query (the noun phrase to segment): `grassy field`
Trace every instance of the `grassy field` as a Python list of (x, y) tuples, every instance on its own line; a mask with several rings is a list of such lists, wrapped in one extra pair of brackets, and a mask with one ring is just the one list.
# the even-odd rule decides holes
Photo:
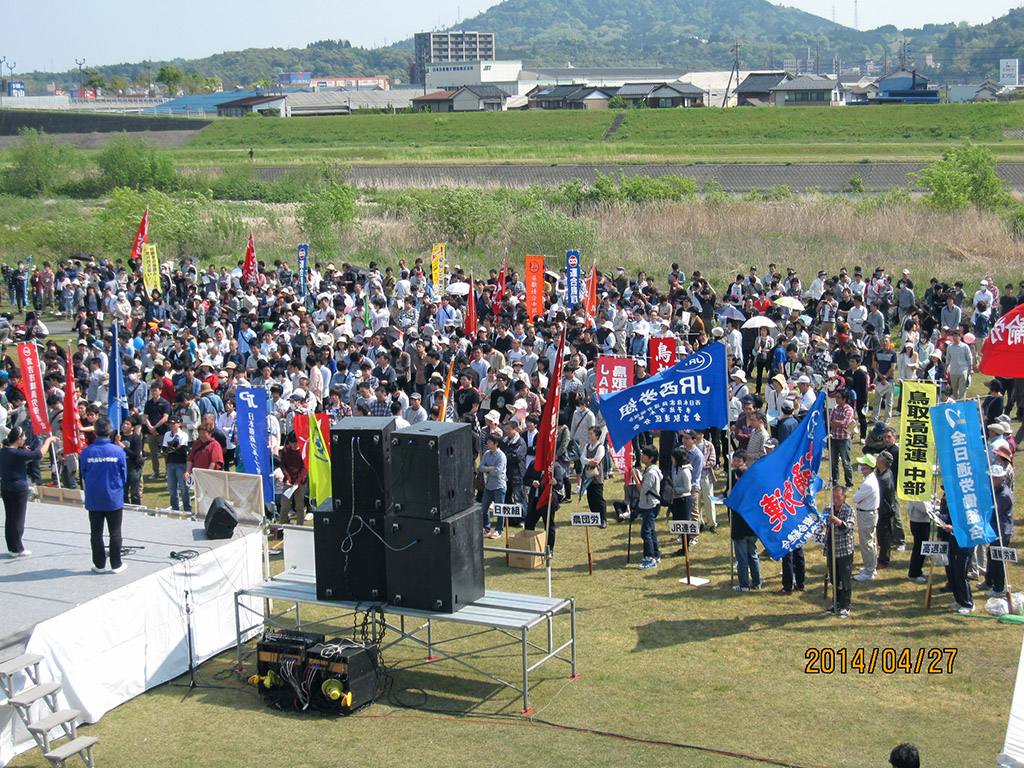
[(1006, 139), (1003, 131), (1024, 128), (1024, 106), (1016, 103), (999, 104), (898, 106), (882, 108), (761, 108), (628, 111), (621, 127), (610, 141), (602, 140), (616, 113), (607, 111), (582, 112), (544, 111), (493, 113), (368, 115), (274, 119), (219, 120), (202, 132), (189, 146), (171, 152), (180, 166), (215, 165), (246, 159), (249, 148), (257, 149), (256, 162), (269, 165), (297, 165), (315, 158), (357, 164), (472, 162), (642, 163), (651, 162), (854, 162), (865, 159), (890, 160), (923, 160), (936, 158), (949, 143), (965, 138), (990, 145), (1000, 159), (1015, 159), (1024, 154), (1024, 141)]
[[(780, 586), (778, 563), (762, 561), (764, 591), (738, 595), (731, 588), (728, 527), (721, 509), (719, 534), (704, 534), (692, 555), (693, 574), (712, 579), (708, 586), (690, 587), (677, 583), (685, 574), (682, 559), (666, 559), (654, 572), (637, 572), (638, 528), (633, 526), (632, 565), (625, 563), (629, 527), (622, 523), (591, 532), (595, 574), (588, 576), (585, 532), (564, 525), (570, 511), (583, 506), (576, 502), (562, 510), (553, 580), (555, 596), (575, 596), (578, 605), (579, 681), (568, 681), (566, 666), (545, 666), (533, 675), (533, 718), (518, 716), (522, 701), (515, 693), (448, 662), (402, 672), (401, 667), (419, 661), (422, 654), (403, 645), (390, 648), (385, 659), (395, 670), (389, 695), (354, 718), (334, 720), (267, 709), (243, 680), (255, 667), (250, 657), (244, 675), (233, 674), (234, 652), (224, 654), (200, 668), (199, 682), (226, 686), (219, 690), (200, 690), (182, 703), (181, 689), (160, 687), (121, 706), (82, 732), (100, 737), (96, 760), (106, 768), (205, 766), (325, 766), (351, 754), (366, 764), (497, 766), (513, 760), (523, 765), (576, 766), (580, 764), (724, 767), (751, 763), (704, 749), (775, 759), (778, 764), (855, 767), (884, 764), (890, 748), (901, 741), (916, 743), (927, 766), (990, 766), (1002, 745), (1021, 644), (1021, 627), (1000, 624), (982, 613), (963, 618), (948, 610), (949, 596), (936, 594), (931, 610), (923, 609), (924, 589), (905, 580), (908, 553), (893, 554), (893, 566), (872, 583), (855, 582), (852, 618), (842, 621), (823, 616), (821, 548), (808, 546), (807, 591), (784, 598), (769, 593)], [(882, 671), (880, 660), (874, 672), (809, 673), (807, 654), (810, 649), (911, 649), (957, 649), (952, 668), (934, 674)], [(543, 595), (544, 572), (507, 569), (501, 555), (486, 554), (487, 588)], [(490, 672), (515, 678), (516, 651), (487, 653), (476, 661)], [(688, 746), (663, 746), (550, 728), (539, 721)], [(352, 618), (321, 627), (329, 636), (350, 633)], [(14, 759), (11, 766), (44, 766), (37, 751)], [(673, 551), (662, 515), (658, 529), (664, 551)], [(606, 487), (607, 500), (619, 493), (618, 483)], [(159, 491), (146, 499), (151, 503), (167, 498)]]

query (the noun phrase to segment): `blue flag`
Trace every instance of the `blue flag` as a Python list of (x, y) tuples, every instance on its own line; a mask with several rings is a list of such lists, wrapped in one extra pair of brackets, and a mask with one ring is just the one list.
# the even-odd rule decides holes
[(640, 432), (652, 430), (702, 429), (727, 426), (729, 387), (727, 378), (725, 345), (713, 343), (707, 347), (638, 384), (616, 393), (602, 396), (599, 403), (614, 449), (618, 450)]
[(111, 422), (114, 433), (119, 431), (124, 420), (128, 419), (130, 414), (125, 387), (116, 322), (112, 326), (113, 341), (111, 354), (108, 367), (109, 378), (108, 387), (108, 417)]
[(570, 310), (576, 306), (583, 298), (583, 285), (580, 261), (580, 255), (578, 251), (567, 251), (566, 258), (566, 270), (567, 274), (566, 281), (567, 292), (566, 297), (566, 303)]
[(818, 526), (819, 516), (813, 500), (824, 485), (818, 473), (827, 436), (825, 409), (825, 393), (820, 393), (812, 407), (794, 431), (771, 453), (755, 461), (737, 482), (725, 502), (728, 507), (742, 516), (762, 542), (773, 559), (777, 560), (801, 546), (811, 537)]
[(930, 409), (930, 413), (938, 460), (954, 535), (959, 546), (966, 548), (995, 541), (998, 537), (991, 524), (994, 503), (986, 456), (986, 447), (976, 400), (935, 406)]
[(273, 468), (270, 457), (268, 424), (269, 410), (266, 389), (260, 388), (241, 388), (236, 391), (238, 449), (247, 473), (259, 475), (263, 477), (264, 503), (274, 504), (274, 491)]

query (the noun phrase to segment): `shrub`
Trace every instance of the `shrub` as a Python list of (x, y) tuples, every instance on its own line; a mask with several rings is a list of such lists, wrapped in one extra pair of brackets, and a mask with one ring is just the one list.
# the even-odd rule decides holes
[(334, 183), (328, 188), (310, 193), (306, 199), (299, 207), (299, 223), (302, 230), (307, 236), (312, 247), (325, 254), (332, 254), (337, 251), (339, 235), (355, 220), (355, 194), (351, 186)]
[(452, 244), (469, 245), (481, 244), (499, 235), (508, 216), (505, 210), (493, 197), (477, 190), (444, 187), (419, 204), (414, 211), (413, 218), (424, 239)]
[(44, 196), (54, 190), (66, 178), (68, 170), (73, 162), (73, 150), (69, 145), (58, 143), (54, 138), (34, 129), (24, 128), (19, 131), (21, 143), (10, 151), (11, 164), (4, 175), (3, 186), (8, 193), (24, 197)]
[(140, 137), (131, 137), (124, 133), (114, 135), (108, 143), (97, 155), (97, 163), (100, 169), (100, 177), (103, 188), (111, 191), (119, 186), (138, 190), (155, 189), (166, 191), (174, 188), (176, 183), (176, 175), (173, 163), (169, 157), (161, 153)]
[(924, 199), (927, 205), (943, 210), (952, 210), (974, 206), (979, 209), (992, 210), (1008, 205), (1012, 199), (1007, 191), (1005, 183), (995, 172), (995, 159), (991, 151), (986, 147), (976, 145), (966, 138), (961, 145), (945, 151), (942, 157), (917, 173), (907, 174), (930, 192)]
[(523, 213), (516, 217), (512, 235), (513, 251), (530, 254), (563, 254), (568, 250), (578, 250), (582, 253), (592, 253), (597, 243), (597, 227), (594, 221), (584, 216), (574, 217), (542, 206)]

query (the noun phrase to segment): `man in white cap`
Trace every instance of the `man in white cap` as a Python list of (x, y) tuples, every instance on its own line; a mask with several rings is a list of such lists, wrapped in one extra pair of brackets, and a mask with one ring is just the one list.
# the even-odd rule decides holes
[(862, 570), (852, 578), (860, 581), (874, 580), (876, 578), (878, 549), (875, 537), (880, 499), (880, 491), (877, 474), (875, 474), (876, 460), (874, 455), (868, 454), (856, 460), (864, 480), (852, 499), (857, 515), (856, 525), (862, 559)]

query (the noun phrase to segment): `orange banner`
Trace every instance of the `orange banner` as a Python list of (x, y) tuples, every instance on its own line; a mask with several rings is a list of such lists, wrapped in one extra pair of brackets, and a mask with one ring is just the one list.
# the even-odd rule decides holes
[(528, 256), (526, 258), (525, 278), (527, 311), (531, 322), (537, 317), (544, 313), (544, 285), (545, 281), (544, 270), (544, 256)]

